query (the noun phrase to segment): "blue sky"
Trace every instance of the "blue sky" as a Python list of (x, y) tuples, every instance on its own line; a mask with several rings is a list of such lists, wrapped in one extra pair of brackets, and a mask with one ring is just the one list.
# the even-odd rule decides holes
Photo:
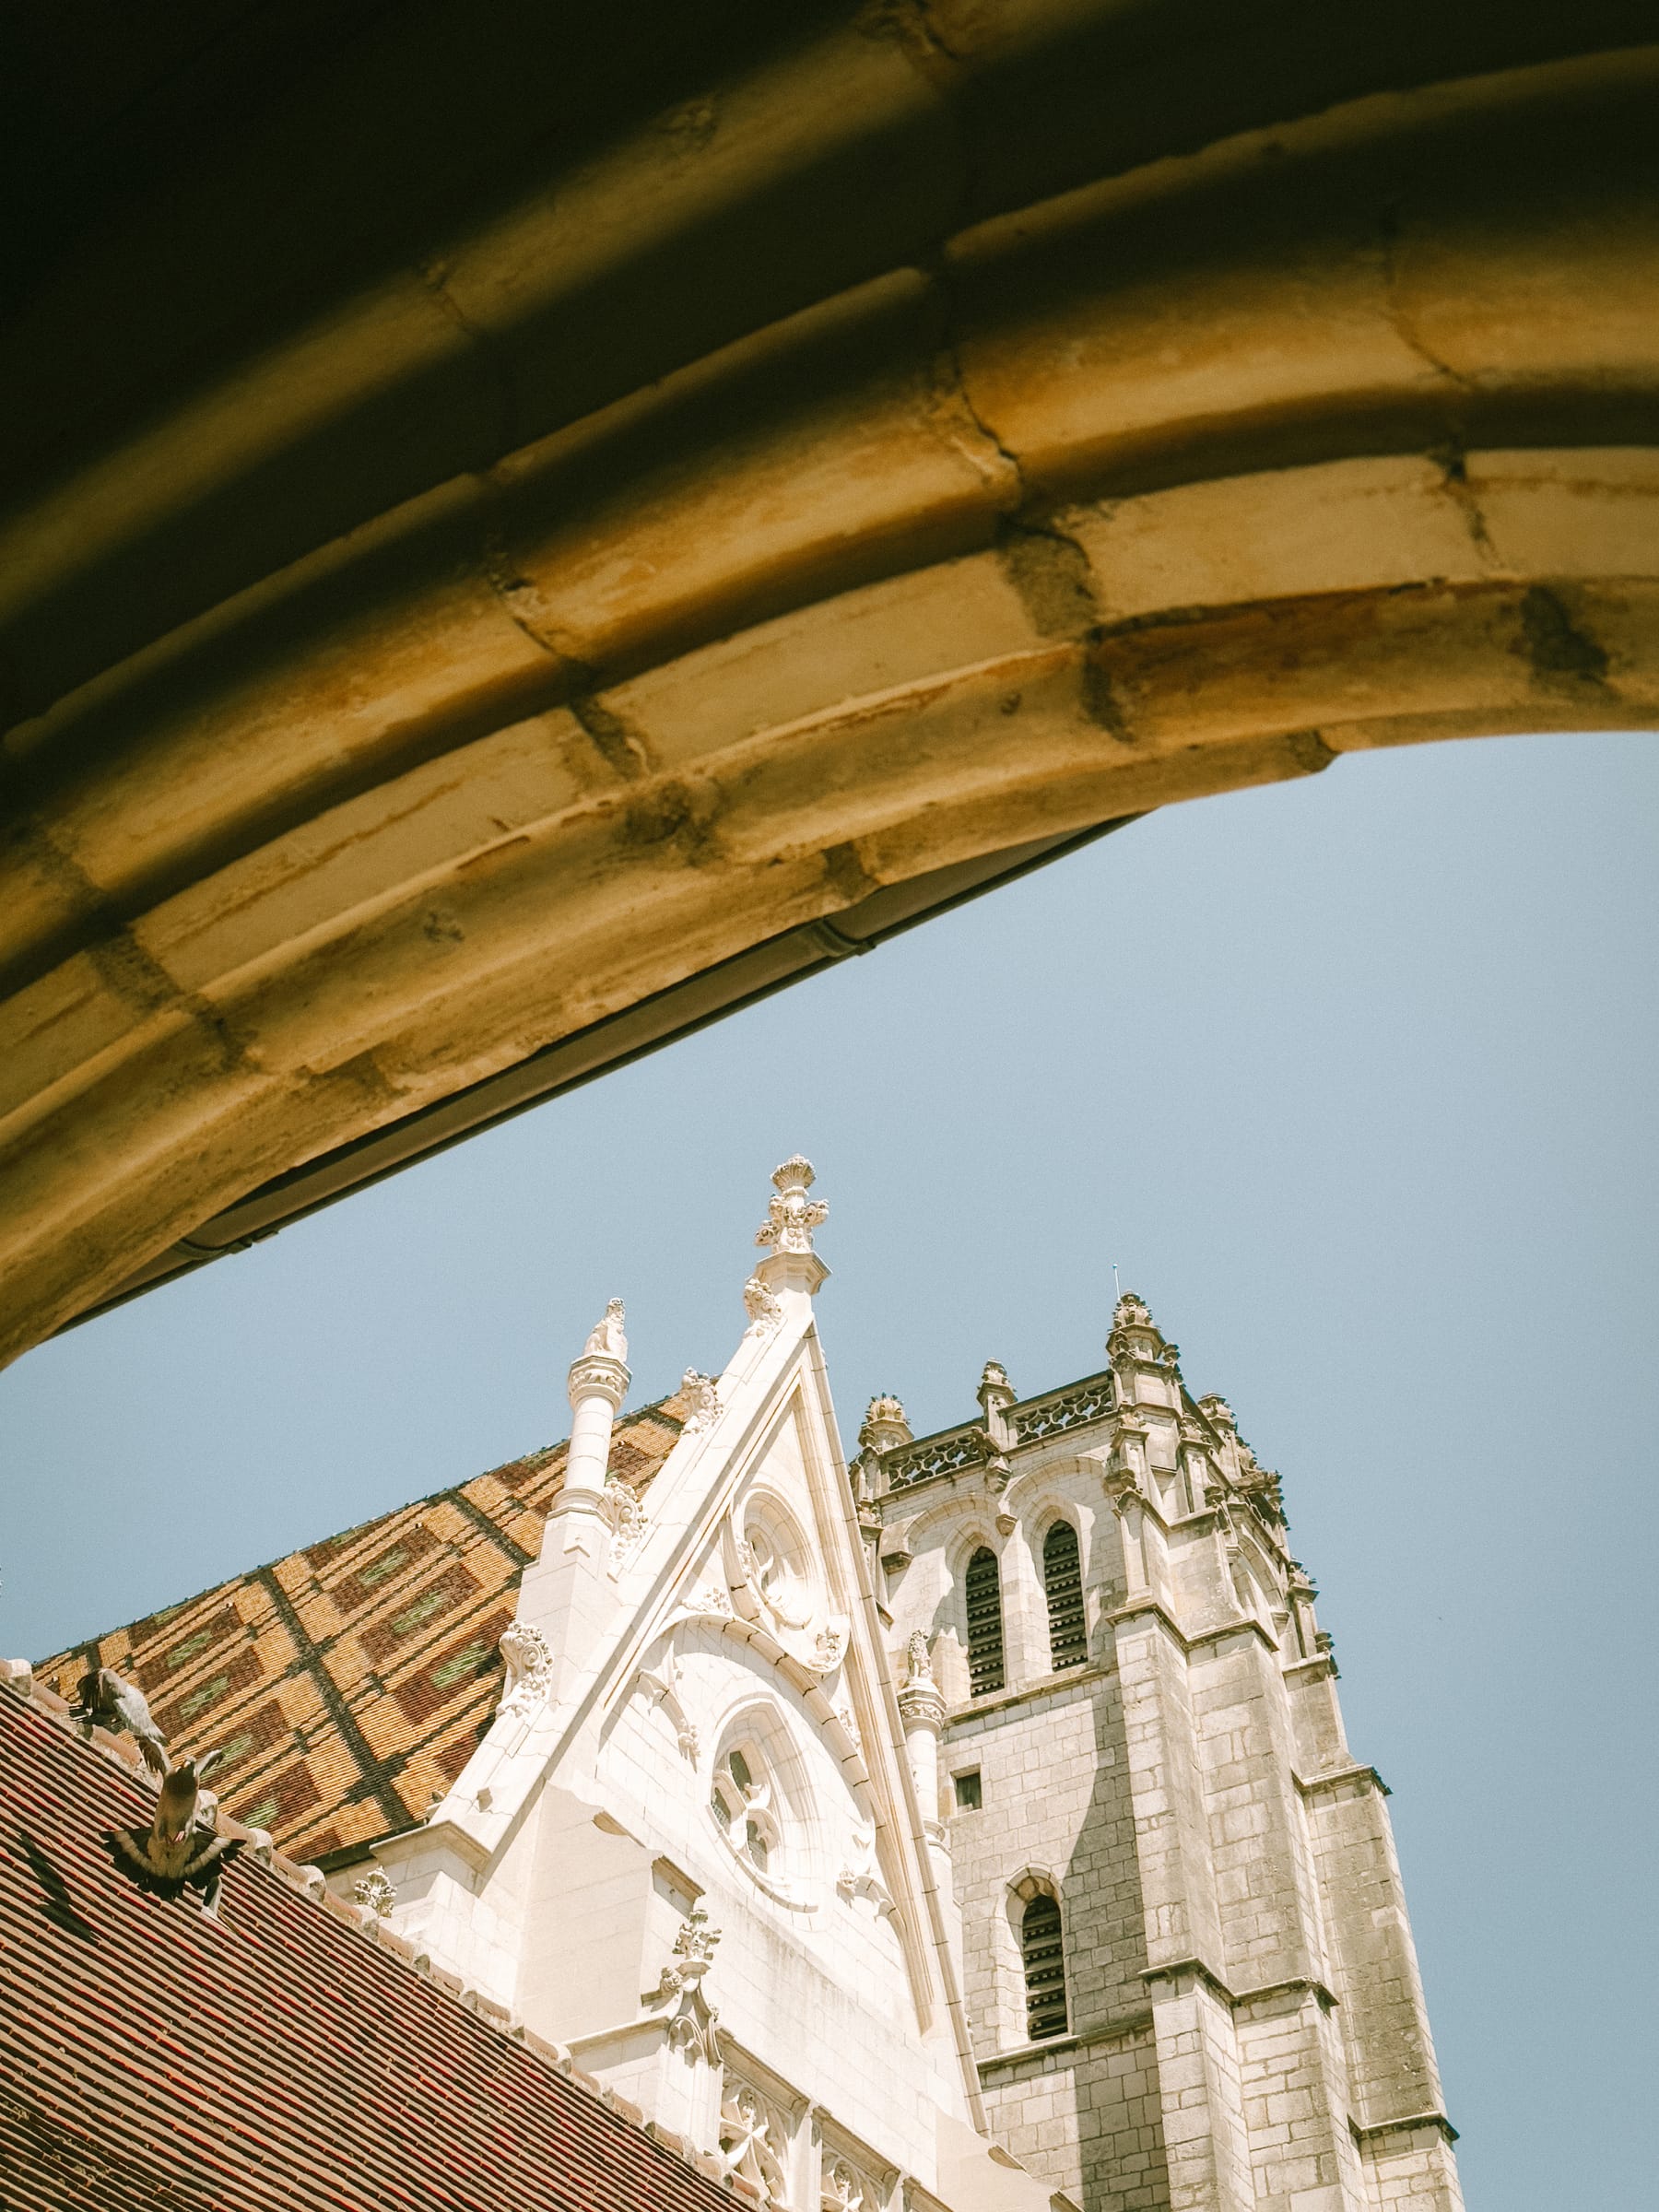
[(1294, 1546), (1322, 1587), (1354, 1750), (1387, 1780), (1471, 2212), (1647, 2212), (1655, 1956), (1653, 1596), (1655, 1527), (1655, 974), (1659, 972), (1659, 740), (1603, 735), (1495, 740), (1345, 759), (1313, 781), (1178, 808), (34, 1352), (0, 1378), (9, 1499), (0, 1552), (0, 1646), (36, 1656), (566, 1433), (563, 1372), (608, 1295), (626, 1297), (637, 1403), (729, 1357), (772, 1165), (802, 1147), (832, 1209), (818, 1242), (834, 1272), (818, 1306), (846, 1441), (873, 1390), (898, 1390), (918, 1431), (970, 1416), (982, 1361), (999, 1357), (1027, 1395), (1100, 1366), (1115, 1263), (1181, 1345), (1188, 1386), (1225, 1393), (1259, 1455), (1284, 1474)]

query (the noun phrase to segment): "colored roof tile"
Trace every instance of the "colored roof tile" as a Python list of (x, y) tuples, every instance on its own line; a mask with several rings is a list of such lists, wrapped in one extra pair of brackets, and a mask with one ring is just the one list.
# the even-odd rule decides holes
[[(290, 1856), (326, 1860), (420, 1820), (459, 1774), (491, 1718), (505, 1672), (496, 1645), (513, 1612), (522, 1568), (537, 1555), (544, 1519), (562, 1483), (566, 1446), (548, 1447), (300, 1550), (40, 1664), (36, 1677), (69, 1698), (88, 1665), (109, 1665), (142, 1686), (175, 1759), (221, 1746), (230, 1755), (219, 1787), (228, 1810), (247, 1825), (269, 1829)], [(639, 1491), (647, 1486), (680, 1434), (679, 1401), (671, 1397), (617, 1424), (610, 1469)]]

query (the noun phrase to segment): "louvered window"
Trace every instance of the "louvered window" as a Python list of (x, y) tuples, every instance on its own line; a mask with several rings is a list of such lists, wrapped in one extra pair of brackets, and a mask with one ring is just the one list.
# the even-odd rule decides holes
[(987, 1547), (978, 1549), (969, 1562), (965, 1578), (971, 1689), (975, 1696), (1001, 1689), (1005, 1683), (1002, 1614), (998, 1562), (994, 1553)]
[(1047, 1895), (1037, 1895), (1027, 1903), (1020, 1926), (1027, 2000), (1029, 2040), (1039, 2041), (1064, 2034), (1068, 2029), (1061, 1916), (1057, 1900)]
[(1088, 1656), (1077, 1533), (1069, 1523), (1058, 1520), (1049, 1530), (1043, 1544), (1043, 1569), (1048, 1615), (1052, 1669), (1058, 1670), (1083, 1664)]

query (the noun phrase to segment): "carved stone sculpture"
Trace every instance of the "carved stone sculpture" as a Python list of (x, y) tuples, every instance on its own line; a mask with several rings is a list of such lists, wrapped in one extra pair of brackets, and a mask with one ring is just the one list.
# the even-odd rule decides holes
[(612, 1299), (607, 1303), (605, 1314), (590, 1333), (584, 1347), (584, 1355), (602, 1355), (626, 1361), (628, 1349), (625, 1329), (625, 1308), (623, 1300)]
[(744, 1301), (748, 1319), (746, 1339), (768, 1336), (777, 1329), (782, 1317), (782, 1302), (759, 1275), (751, 1275), (744, 1287)]
[(768, 1219), (756, 1233), (755, 1243), (783, 1253), (807, 1253), (813, 1252), (812, 1230), (826, 1219), (829, 1210), (826, 1201), (809, 1199), (806, 1194), (817, 1177), (811, 1164), (798, 1154), (775, 1170), (771, 1178), (777, 1193), (768, 1203)]
[(688, 1408), (683, 1433), (689, 1434), (712, 1426), (719, 1412), (718, 1382), (715, 1378), (689, 1369), (684, 1372), (678, 1394)]
[(626, 1565), (643, 1539), (649, 1524), (646, 1512), (636, 1491), (626, 1482), (614, 1475), (607, 1477), (601, 1497), (601, 1512), (612, 1533), (610, 1564), (614, 1573)]
[(382, 1918), (389, 1916), (394, 1908), (396, 1898), (395, 1888), (383, 1870), (375, 1868), (354, 1884), (352, 1893), (359, 1905), (376, 1917)]
[(782, 2208), (787, 2206), (785, 2159), (789, 2131), (783, 2119), (746, 2082), (728, 2081), (720, 2116), (720, 2154), (724, 2173), (747, 2181), (761, 2206)]
[(514, 1621), (503, 1631), (499, 1646), (508, 1669), (507, 1686), (499, 1709), (502, 1712), (527, 1712), (547, 1695), (551, 1687), (553, 1656), (541, 1631), (534, 1626)]

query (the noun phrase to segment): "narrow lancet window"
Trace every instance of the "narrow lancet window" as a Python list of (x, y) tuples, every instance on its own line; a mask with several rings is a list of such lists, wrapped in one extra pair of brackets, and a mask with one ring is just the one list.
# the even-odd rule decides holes
[(1025, 1907), (1020, 1929), (1026, 1989), (1029, 2040), (1035, 2041), (1064, 2034), (1068, 2027), (1061, 1916), (1058, 1900), (1045, 1894), (1033, 1897)]
[(1077, 1533), (1068, 1522), (1057, 1521), (1049, 1530), (1043, 1544), (1043, 1571), (1047, 1604), (1052, 1669), (1057, 1671), (1087, 1661), (1087, 1642)]
[(971, 1691), (975, 1696), (1004, 1688), (1005, 1670), (999, 1569), (995, 1555), (987, 1547), (981, 1547), (969, 1561), (965, 1578)]

